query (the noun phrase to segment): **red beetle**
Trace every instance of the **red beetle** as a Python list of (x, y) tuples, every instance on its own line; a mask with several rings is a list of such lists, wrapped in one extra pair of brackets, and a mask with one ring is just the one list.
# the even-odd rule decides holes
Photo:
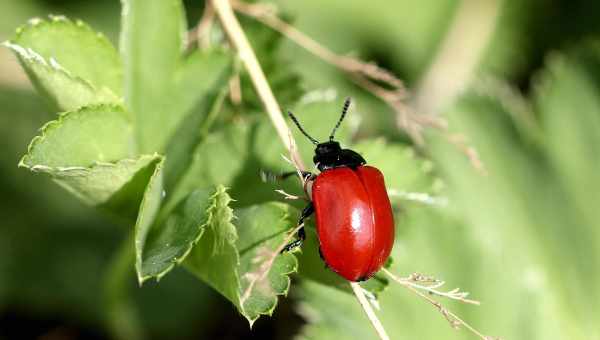
[[(393, 246), (395, 233), (393, 215), (383, 176), (377, 168), (367, 165), (363, 157), (353, 150), (341, 148), (339, 143), (334, 140), (334, 134), (344, 118), (350, 105), (350, 99), (347, 98), (342, 113), (327, 142), (320, 143), (305, 131), (291, 112), (288, 113), (301, 132), (316, 145), (313, 161), (321, 173), (317, 175), (306, 172), (302, 174), (307, 181), (307, 193), (312, 197), (312, 201), (303, 211), (299, 220), (299, 225), (314, 212), (316, 216), (316, 226), (320, 244), (320, 254), (329, 268), (349, 281), (360, 281), (367, 280), (381, 268), (389, 256)], [(285, 247), (283, 251), (288, 251), (301, 245), (306, 235), (302, 227), (298, 233), (298, 239)]]

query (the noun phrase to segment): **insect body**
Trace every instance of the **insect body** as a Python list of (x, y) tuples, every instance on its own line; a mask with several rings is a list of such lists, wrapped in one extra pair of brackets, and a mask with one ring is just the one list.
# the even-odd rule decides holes
[[(375, 274), (383, 265), (389, 256), (394, 242), (394, 225), (393, 216), (382, 173), (376, 168), (368, 165), (361, 155), (350, 149), (342, 149), (339, 143), (333, 140), (335, 132), (345, 116), (351, 101), (347, 99), (341, 116), (327, 142), (320, 143), (305, 132), (291, 112), (289, 114), (302, 133), (316, 145), (313, 161), (321, 172), (317, 175), (303, 173), (304, 177), (312, 182), (311, 203), (304, 209), (300, 218), (300, 224), (314, 212), (316, 216), (316, 226), (319, 239), (321, 255), (328, 267), (346, 279), (352, 281), (363, 281)], [(300, 245), (305, 237), (303, 227), (298, 234), (298, 240), (287, 245), (284, 251), (288, 251)]]

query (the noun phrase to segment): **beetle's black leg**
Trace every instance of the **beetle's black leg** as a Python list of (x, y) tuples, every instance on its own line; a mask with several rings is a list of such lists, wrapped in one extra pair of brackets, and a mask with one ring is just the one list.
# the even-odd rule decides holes
[(292, 250), (298, 247), (302, 244), (306, 237), (304, 226), (303, 227), (304, 220), (314, 213), (314, 207), (311, 201), (303, 210), (299, 219), (297, 225), (303, 225), (298, 231), (297, 235), (298, 239), (292, 242), (285, 246), (281, 252), (287, 252)]
[[(287, 179), (287, 178), (298, 174), (298, 172), (297, 171), (293, 171), (281, 173), (279, 174), (272, 172), (264, 170), (260, 170), (260, 176), (263, 182), (275, 182)], [(305, 181), (306, 180), (314, 176), (311, 172), (306, 171), (302, 171), (301, 174)]]

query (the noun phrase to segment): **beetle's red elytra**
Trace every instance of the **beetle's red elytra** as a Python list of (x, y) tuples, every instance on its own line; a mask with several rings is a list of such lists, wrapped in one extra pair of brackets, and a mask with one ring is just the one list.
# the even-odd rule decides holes
[[(327, 266), (332, 270), (349, 281), (363, 281), (373, 276), (384, 265), (392, 250), (395, 235), (393, 213), (385, 185), (383, 175), (377, 168), (368, 165), (361, 155), (350, 149), (342, 149), (338, 142), (334, 141), (334, 134), (344, 118), (350, 105), (350, 98), (345, 101), (342, 113), (327, 142), (320, 143), (306, 132), (292, 113), (288, 113), (301, 132), (316, 146), (313, 160), (320, 172), (317, 176), (308, 172), (302, 173), (306, 180), (313, 181), (311, 193), (312, 202), (304, 209), (299, 220), (299, 225), (314, 212), (316, 216), (316, 226), (320, 247), (319, 251)], [(302, 227), (298, 233), (298, 239), (285, 247), (285, 252), (301, 245), (306, 235)]]
[(390, 202), (384, 185), (383, 176), (379, 170), (370, 166), (359, 166), (354, 170), (347, 167), (341, 167), (328, 170), (318, 175), (313, 185), (312, 198), (315, 211), (317, 231), (320, 243), (321, 252), (324, 260), (331, 269), (349, 281), (361, 281), (370, 277), (380, 269), (390, 254), (394, 240), (394, 223)]

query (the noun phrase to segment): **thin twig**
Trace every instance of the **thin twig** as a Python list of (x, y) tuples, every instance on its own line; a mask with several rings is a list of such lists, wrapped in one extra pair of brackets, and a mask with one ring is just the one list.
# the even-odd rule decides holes
[(385, 330), (383, 326), (377, 317), (375, 313), (365, 295), (359, 283), (355, 282), (350, 282), (353, 291), (359, 302), (376, 331), (378, 335), (381, 340), (388, 340), (390, 339)]
[(445, 206), (448, 204), (448, 200), (446, 197), (434, 196), (424, 192), (411, 192), (403, 191), (395, 189), (388, 189), (387, 191), (389, 198), (398, 198), (403, 200), (416, 202), (421, 203), (426, 205), (439, 206)]
[[(257, 59), (240, 25), (235, 16), (228, 0), (212, 0), (213, 5), (221, 23), (231, 43), (239, 53), (240, 57), (265, 108), (282, 141), (291, 154), (292, 161), (298, 170), (302, 170), (306, 169), (295, 146), (295, 143), (291, 132), (282, 116), (281, 110), (275, 98)], [(373, 325), (382, 339), (385, 340), (389, 339), (385, 333), (383, 327), (377, 318), (361, 290), (353, 285), (353, 289)], [(297, 231), (303, 225), (300, 225), (293, 231)], [(282, 243), (283, 246), (277, 247), (283, 249), (286, 243)], [(292, 233), (286, 240), (291, 238)], [(247, 295), (246, 291), (243, 296)]]
[(249, 42), (236, 17), (228, 0), (211, 0), (223, 28), (231, 43), (238, 52), (240, 58), (250, 77), (254, 87), (281, 140), (285, 146), (292, 154), (292, 158), (303, 169), (305, 168), (299, 154), (293, 147), (294, 139), (289, 137), (291, 133), (283, 117), (282, 112), (270, 87), (267, 81), (263, 71)]
[(249, 297), (257, 282), (264, 280), (268, 274), (274, 263), (277, 257), (288, 243), (291, 242), (292, 239), (301, 228), (304, 227), (304, 223), (298, 225), (290, 232), (288, 234), (283, 241), (272, 253), (267, 260), (260, 267), (260, 273), (253, 278), (249, 283), (243, 294), (241, 295), (240, 299), (240, 303), (242, 306)]
[[(474, 148), (463, 143), (457, 142), (455, 138), (449, 135), (446, 120), (438, 115), (428, 114), (417, 114), (414, 109), (405, 103), (408, 93), (403, 84), (392, 72), (382, 68), (371, 62), (364, 62), (355, 58), (337, 54), (288, 23), (278, 17), (274, 6), (267, 4), (251, 4), (236, 0), (231, 3), (235, 10), (248, 16), (252, 17), (275, 30), (319, 58), (347, 73), (353, 82), (386, 103), (394, 112), (397, 127), (406, 132), (416, 145), (423, 146), (425, 143), (423, 134), (425, 128), (432, 128), (440, 131), (450, 143), (456, 146), (469, 160), (475, 169), (485, 175), (485, 169)], [(381, 87), (380, 83), (387, 85)]]
[(197, 42), (200, 49), (206, 49), (210, 47), (210, 40), (211, 30), (214, 22), (215, 16), (215, 12), (213, 7), (211, 3), (207, 1), (204, 6), (203, 13), (197, 25), (192, 30), (188, 32), (188, 46), (192, 46), (193, 44)]
[[(406, 278), (401, 278), (396, 276), (384, 267), (382, 271), (392, 279), (427, 301), (439, 310), (439, 312), (443, 315), (453, 328), (459, 329), (461, 325), (483, 340), (487, 340), (500, 339), (498, 338), (484, 335), (445, 307), (440, 303), (421, 291), (422, 290), (432, 295), (444, 296), (445, 297), (467, 303), (479, 305), (479, 301), (466, 299), (467, 293), (461, 292), (457, 289), (455, 289), (449, 292), (441, 292), (437, 290), (445, 282), (418, 274), (414, 274)], [(415, 282), (422, 282), (426, 284), (419, 284)]]
[[(383, 101), (394, 110), (399, 118), (398, 125), (419, 145), (423, 145), (424, 141), (422, 134), (423, 126), (429, 126), (439, 128), (446, 125), (441, 118), (414, 114), (404, 102), (407, 96), (407, 92), (402, 81), (391, 72), (371, 62), (364, 62), (358, 59), (335, 53), (296, 28), (277, 17), (275, 10), (272, 6), (264, 4), (250, 4), (239, 1), (233, 1), (233, 7), (239, 12), (252, 17), (284, 35), (289, 39), (319, 58), (351, 75), (351, 79), (358, 85)], [(384, 83), (385, 87), (377, 83)]]

